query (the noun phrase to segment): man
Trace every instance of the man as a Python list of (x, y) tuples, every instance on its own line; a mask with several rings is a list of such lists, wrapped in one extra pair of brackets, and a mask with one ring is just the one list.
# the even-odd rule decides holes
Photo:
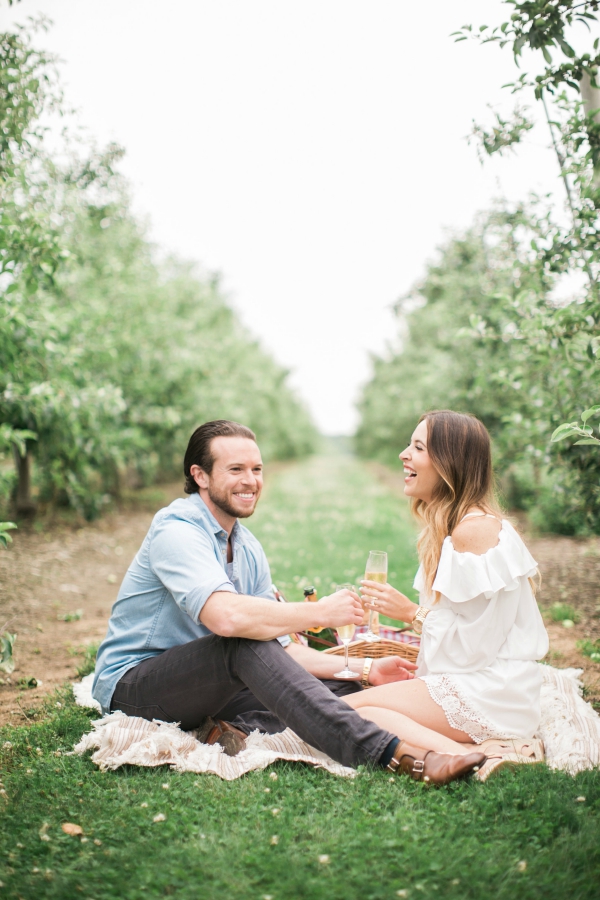
[[(146, 537), (124, 579), (111, 614), (107, 636), (99, 649), (93, 691), (104, 712), (120, 710), (127, 714), (181, 723), (183, 730), (197, 729), (200, 740), (220, 742), (230, 755), (242, 748), (245, 735), (255, 728), (277, 732), (289, 725), (301, 738), (347, 766), (370, 762), (441, 784), (465, 773), (484, 762), (484, 755), (450, 756), (415, 748), (363, 718), (332, 693), (323, 680), (331, 679), (340, 661), (290, 641), (288, 634), (318, 626), (333, 627), (362, 621), (363, 611), (358, 595), (344, 589), (315, 603), (286, 604), (274, 602), (268, 564), (260, 543), (238, 520), (252, 516), (262, 489), (262, 460), (253, 432), (238, 423), (220, 420), (201, 425), (192, 435), (184, 459), (187, 500), (179, 499), (156, 514)], [(373, 685), (408, 678), (414, 665), (395, 657), (373, 661), (368, 680)]]

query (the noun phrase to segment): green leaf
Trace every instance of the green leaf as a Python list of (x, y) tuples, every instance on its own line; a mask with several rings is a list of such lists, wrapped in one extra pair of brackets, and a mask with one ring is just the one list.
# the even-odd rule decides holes
[(513, 48), (513, 52), (515, 56), (520, 55), (521, 50), (525, 43), (526, 39), (525, 35), (520, 35), (515, 42)]
[(575, 442), (574, 446), (583, 445), (600, 445), (600, 439), (594, 438), (586, 438)]
[(600, 405), (596, 405), (586, 410), (581, 414), (581, 418), (584, 423), (592, 416), (600, 414)]
[(557, 39), (559, 44), (565, 55), (571, 59), (575, 57), (575, 52), (573, 48), (562, 38), (558, 37)]
[(14, 671), (15, 665), (13, 657), (13, 650), (17, 635), (6, 632), (0, 635), (0, 670), (10, 675)]
[(545, 60), (548, 64), (552, 64), (552, 57), (546, 46), (545, 45), (542, 49), (543, 55)]
[(578, 433), (578, 422), (566, 423), (559, 426), (553, 433), (551, 438), (551, 442), (555, 442), (564, 438)]
[(7, 533), (9, 530), (13, 530), (17, 528), (17, 524), (10, 522), (0, 522), (0, 546), (7, 548), (8, 544), (12, 542), (12, 537)]

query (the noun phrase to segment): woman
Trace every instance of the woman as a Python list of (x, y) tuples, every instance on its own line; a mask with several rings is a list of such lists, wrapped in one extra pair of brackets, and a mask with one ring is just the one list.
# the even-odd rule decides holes
[(537, 663), (548, 651), (548, 639), (535, 598), (532, 579), (537, 573), (536, 564), (515, 529), (501, 516), (493, 496), (490, 437), (482, 423), (474, 416), (447, 411), (435, 411), (422, 416), (407, 448), (400, 455), (405, 470), (405, 494), (411, 498), (412, 511), (423, 526), (418, 543), (420, 565), (414, 585), (420, 592), (419, 606), (391, 586), (362, 581), (362, 595), (368, 606), (383, 614), (408, 623), (423, 634), (415, 680), (381, 686), (344, 698), (365, 717), (419, 745), (444, 753), (472, 752), (475, 744), (490, 757), (477, 776), (484, 781), (493, 769), (512, 763), (543, 758), (543, 748), (532, 739), (539, 724), (541, 676)]

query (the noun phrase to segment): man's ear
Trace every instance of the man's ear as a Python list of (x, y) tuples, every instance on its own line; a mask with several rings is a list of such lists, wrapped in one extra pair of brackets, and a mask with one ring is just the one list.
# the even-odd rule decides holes
[(196, 465), (192, 465), (190, 468), (190, 474), (198, 486), (198, 487), (203, 489), (207, 489), (209, 485), (209, 479), (206, 473), (200, 466)]

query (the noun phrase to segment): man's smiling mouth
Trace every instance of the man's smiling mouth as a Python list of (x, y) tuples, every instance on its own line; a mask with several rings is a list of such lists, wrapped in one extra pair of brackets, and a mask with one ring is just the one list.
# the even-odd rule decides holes
[(244, 500), (252, 500), (256, 496), (255, 493), (243, 493), (239, 492), (241, 493), (234, 493), (234, 496)]

